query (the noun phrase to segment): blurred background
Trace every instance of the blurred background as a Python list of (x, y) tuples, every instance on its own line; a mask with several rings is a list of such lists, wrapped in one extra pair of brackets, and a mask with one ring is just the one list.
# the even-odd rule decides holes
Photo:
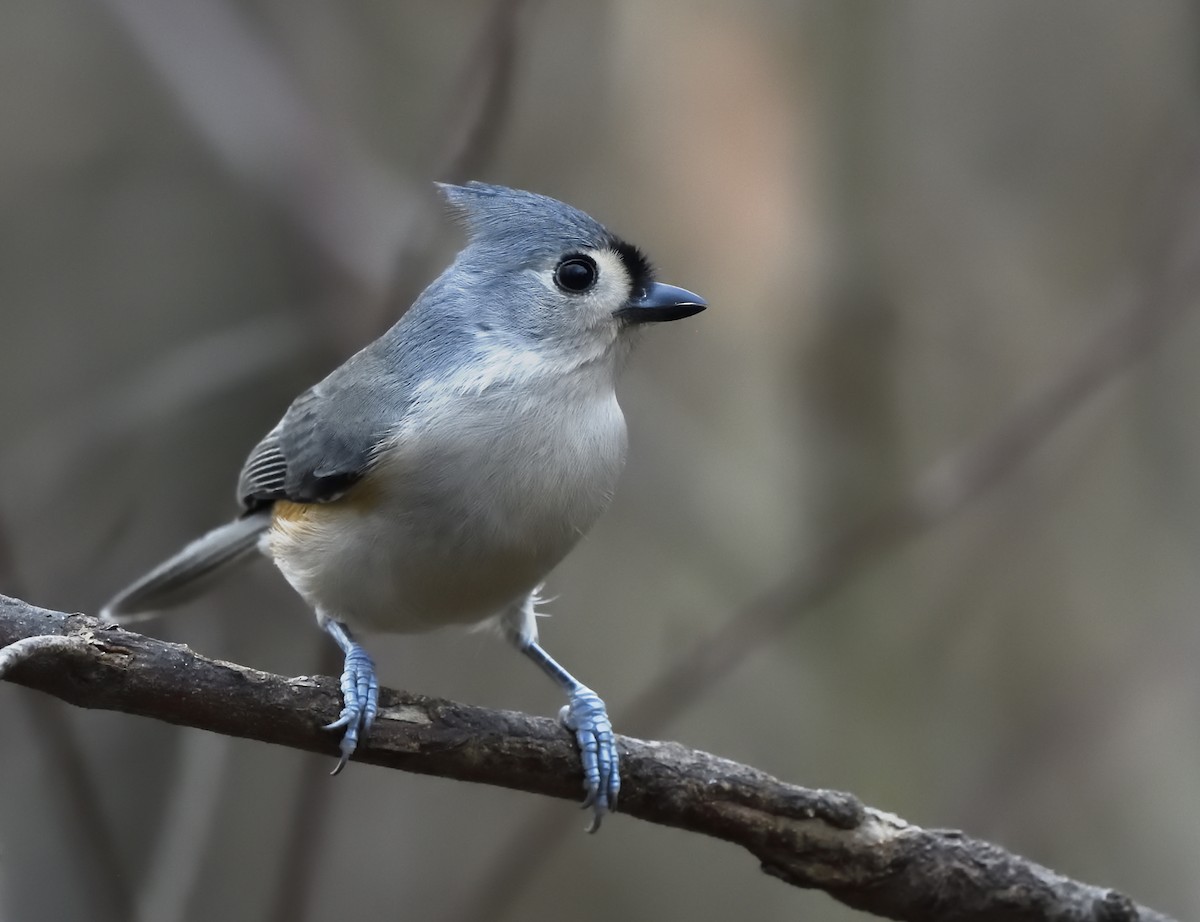
[[(807, 785), (844, 789), (923, 826), (962, 828), (1085, 881), (1116, 887), (1178, 918), (1200, 918), (1200, 622), (1199, 325), (1189, 309), (1200, 291), (1199, 35), (1196, 4), (812, 0), (798, 3), (478, 2), (411, 4), (285, 0), (43, 0), (0, 4), (0, 590), (48, 607), (88, 611), (185, 541), (231, 516), (238, 466), (295, 395), (392, 322), (461, 242), (432, 195), (431, 180), (476, 178), (543, 191), (584, 208), (651, 253), (663, 278), (704, 294), (709, 312), (648, 334), (620, 391), (631, 431), (630, 462), (613, 510), (552, 578), (545, 646), (607, 699), (619, 731), (683, 741)], [(330, 759), (112, 714), (76, 711), (10, 685), (0, 690), (0, 919), (105, 920), (860, 919), (864, 916), (763, 876), (750, 856), (731, 846), (616, 816), (593, 838), (571, 804), (356, 765), (333, 781)], [(263, 564), (148, 631), (217, 657), (291, 675), (338, 669), (331, 644), (277, 574)], [(560, 696), (538, 671), (490, 635), (368, 638), (386, 684), (484, 705), (556, 714)]]

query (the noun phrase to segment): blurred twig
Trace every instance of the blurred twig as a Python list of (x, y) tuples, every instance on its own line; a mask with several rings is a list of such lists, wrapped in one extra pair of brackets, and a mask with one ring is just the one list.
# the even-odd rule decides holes
[(45, 422), (12, 444), (3, 456), (7, 477), (22, 484), (21, 492), (12, 496), (20, 511), (44, 508), (56, 492), (77, 480), (79, 465), (94, 464), (97, 456), (131, 440), (138, 432), (161, 422), (185, 417), (191, 408), (224, 393), (240, 391), (253, 381), (302, 354), (309, 340), (301, 326), (291, 316), (267, 316), (236, 324), (186, 342), (160, 356), (118, 384), (81, 398), (68, 409), (50, 414)]
[[(990, 844), (953, 831), (926, 830), (864, 805), (851, 795), (787, 785), (756, 769), (670, 743), (650, 743), (622, 736), (623, 812), (641, 819), (719, 838), (746, 847), (769, 873), (795, 886), (821, 889), (848, 905), (894, 919), (935, 920), (1004, 919), (1019, 922), (1049, 919), (1167, 922), (1166, 916), (1136, 905), (1123, 894), (1073, 881)], [(340, 710), (340, 693), (333, 679), (290, 679), (200, 657), (183, 647), (113, 628), (93, 618), (44, 610), (0, 595), (0, 648), (34, 637), (73, 638), (69, 648), (24, 662), (2, 676), (85, 707), (118, 710), (218, 732), (333, 755), (336, 741), (321, 729), (322, 718)], [(385, 690), (378, 721), (360, 759), (372, 764), (566, 798), (578, 798), (580, 761), (569, 734), (553, 721), (512, 712), (499, 712)]]
[(171, 774), (172, 793), (164, 800), (165, 806), (150, 854), (150, 862), (138, 894), (138, 922), (184, 922), (200, 881), (205, 857), (210, 847), (219, 814), (218, 808), (227, 789), (232, 741), (227, 737), (198, 734), (185, 736), (174, 756), (175, 767)]
[[(22, 491), (11, 498), (17, 521), (47, 507), (51, 497), (60, 495), (64, 484), (78, 483), (83, 465), (96, 465), (96, 459), (134, 439), (138, 431), (185, 417), (192, 408), (223, 393), (234, 392), (303, 354), (309, 338), (292, 315), (254, 318), (189, 341), (165, 353), (123, 381), (78, 401), (72, 408), (55, 414), (13, 445), (4, 460), (11, 480), (22, 483)], [(143, 918), (158, 920), (181, 917), (203, 856), (202, 840), (207, 828), (191, 819), (210, 815), (213, 789), (209, 777), (185, 765), (176, 783), (179, 794), (164, 817), (161, 839), (150, 852), (157, 857), (137, 900)], [(79, 791), (71, 810), (90, 831), (77, 836), (101, 866), (96, 877), (106, 885), (124, 887), (125, 876), (114, 865), (117, 855), (97, 807), (98, 793), (86, 775), (84, 757), (61, 710), (55, 703), (37, 697), (30, 702), (33, 723), (44, 731), (36, 737), (45, 747), (47, 764), (64, 773), (63, 790)], [(123, 891), (111, 919), (132, 920), (134, 894)], [(179, 862), (184, 854), (195, 859), (190, 865)], [(19, 591), (12, 582), (3, 585), (10, 591)], [(0, 573), (4, 557), (0, 544)], [(213, 769), (211, 758), (204, 767)]]
[(391, 283), (395, 256), (419, 194), (346, 136), (345, 128), (330, 133), (296, 86), (284, 62), (251, 29), (238, 11), (224, 0), (189, 0), (168, 4), (145, 3), (140, 0), (102, 0), (162, 80), (193, 129), (236, 177), (271, 196), (304, 230), (321, 252), (368, 292), (383, 293)]
[[(327, 784), (330, 768), (319, 760), (307, 759), (302, 765), (288, 811), (282, 822), (287, 824), (287, 833), (283, 839), (276, 880), (269, 911), (265, 916), (266, 922), (302, 922), (306, 919), (318, 876), (317, 870), (331, 814), (331, 787)], [(316, 667), (321, 675), (338, 675), (342, 667), (341, 658), (336, 649), (323, 643), (316, 657)]]
[[(444, 182), (459, 183), (473, 177), (493, 155), (510, 105), (515, 82), (520, 15), (529, 0), (493, 0), (477, 38), (466, 57), (458, 83), (458, 91), (445, 107), (447, 119), (432, 171), (436, 178)], [(373, 325), (381, 329), (393, 322), (406, 308), (419, 289), (415, 281), (416, 269), (430, 245), (428, 199), (423, 197), (409, 215), (406, 228), (401, 235), (394, 266), (396, 281), (387, 298), (375, 301)]]
[[(639, 735), (657, 735), (754, 652), (806, 616), (888, 554), (937, 527), (1011, 476), (1032, 454), (1095, 395), (1158, 343), (1173, 321), (1193, 305), (1200, 280), (1200, 176), (1194, 173), (1172, 202), (1172, 218), (1150, 254), (1143, 289), (1044, 384), (981, 438), (940, 458), (893, 500), (837, 535), (785, 578), (693, 645), (687, 653), (665, 668), (643, 691), (617, 711), (615, 725)], [(486, 907), (486, 914), (499, 920), (523, 891), (566, 830), (550, 810), (532, 815), (497, 851), (495, 861), (471, 892), (459, 918), (472, 918)]]
[[(17, 702), (25, 709), (32, 732), (24, 737), (40, 752), (42, 767), (47, 779), (47, 788), (54, 791), (60, 807), (57, 814), (66, 827), (61, 839), (72, 846), (73, 858), (85, 872), (84, 889), (94, 922), (126, 922), (133, 917), (134, 896), (124, 869), (120, 864), (117, 843), (101, 810), (100, 791), (89, 774), (85, 757), (61, 703), (43, 695), (20, 695)], [(20, 581), (5, 525), (0, 521), (0, 586), (10, 592), (19, 591)], [(11, 646), (0, 650), (0, 674), (14, 665)], [(15, 655), (26, 659), (46, 651), (46, 647), (31, 643)], [(61, 643), (68, 638), (55, 638)]]
[(516, 70), (519, 16), (525, 0), (494, 0), (474, 45), (467, 54), (458, 92), (446, 108), (452, 115), (448, 118), (443, 143), (437, 158), (437, 177), (445, 182), (461, 182), (472, 177), (491, 158), (510, 107)]
[(985, 436), (934, 464), (892, 503), (837, 536), (788, 578), (771, 589), (697, 644), (628, 705), (627, 725), (643, 733), (664, 725), (694, 703), (700, 694), (728, 673), (749, 654), (843, 586), (885, 554), (930, 530), (985, 494), (1011, 474), (1088, 399), (1144, 353), (1174, 316), (1190, 305), (1187, 298), (1156, 299), (1135, 305), (1115, 319), (1046, 385)]
[[(432, 211), (429, 191), (404, 180), (368, 156), (360, 144), (347, 137), (344, 125), (330, 131), (306, 100), (284, 64), (251, 30), (232, 6), (220, 0), (189, 0), (165, 8), (130, 0), (103, 0), (169, 89), (185, 119), (235, 176), (254, 188), (266, 191), (326, 256), (364, 290), (373, 320), (394, 319), (398, 283), (429, 242), (428, 224)], [(460, 89), (448, 103), (443, 145), (434, 162), (439, 179), (460, 182), (481, 167), (494, 151), (508, 107), (515, 75), (518, 16), (524, 0), (494, 0), (460, 80)], [(407, 305), (407, 289), (400, 292), (401, 309)]]

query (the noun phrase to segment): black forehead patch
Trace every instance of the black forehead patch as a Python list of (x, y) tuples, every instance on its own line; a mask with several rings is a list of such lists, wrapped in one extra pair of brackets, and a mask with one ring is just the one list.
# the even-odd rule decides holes
[(608, 242), (608, 247), (618, 255), (631, 279), (633, 291), (646, 291), (654, 281), (655, 271), (647, 256), (638, 247), (613, 236)]

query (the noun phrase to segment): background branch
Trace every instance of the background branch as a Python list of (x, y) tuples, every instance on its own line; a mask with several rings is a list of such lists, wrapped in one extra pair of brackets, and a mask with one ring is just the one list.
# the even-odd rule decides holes
[[(853, 795), (785, 784), (756, 769), (675, 744), (621, 738), (624, 774), (622, 812), (645, 820), (708, 835), (745, 846), (762, 864), (764, 871), (795, 886), (817, 888), (854, 907), (895, 919), (948, 920), (1166, 920), (1166, 916), (1138, 906), (1122, 894), (1073, 881), (994, 846), (953, 831), (926, 830), (860, 803)], [(0, 665), (0, 675), (83, 707), (116, 710), (235, 736), (333, 755), (335, 741), (320, 729), (323, 717), (339, 710), (337, 683), (329, 678), (286, 678), (199, 656), (186, 648), (108, 626), (90, 617), (41, 609), (0, 595), (0, 647), (32, 652)], [(551, 720), (387, 690), (382, 696), (380, 717), (361, 762), (566, 798), (578, 798), (578, 758), (567, 734)]]
[[(75, 733), (62, 702), (43, 695), (21, 694), (17, 699), (28, 726), (37, 730), (30, 735), (32, 747), (40, 756), (40, 769), (56, 793), (57, 809), (44, 814), (44, 821), (61, 823), (61, 841), (70, 845), (72, 861), (81, 869), (93, 922), (121, 922), (132, 918), (136, 902), (129, 880), (119, 862), (116, 835), (102, 812), (99, 788), (88, 769), (86, 753)], [(46, 649), (46, 643), (72, 643), (73, 637), (27, 637), (0, 648), (0, 676), (11, 669), (18, 659)], [(10, 591), (24, 592), (6, 523), (0, 518), (0, 583)]]
[[(617, 725), (639, 734), (659, 736), (748, 658), (820, 607), (892, 553), (942, 526), (1020, 471), (1027, 461), (1107, 387), (1152, 351), (1194, 305), (1198, 279), (1200, 177), (1190, 155), (1178, 171), (1184, 174), (1170, 183), (1171, 201), (1162, 204), (1161, 237), (1148, 247), (1137, 292), (1052, 372), (1042, 384), (982, 434), (943, 454), (886, 502), (842, 528), (778, 582), (761, 593), (668, 664), (634, 698), (617, 709)], [(476, 918), (485, 908), (503, 915), (527, 886), (568, 831), (548, 809), (533, 813), (497, 850), (494, 862), (469, 894), (461, 918)]]
[[(385, 292), (391, 283), (394, 255), (423, 192), (371, 156), (342, 126), (337, 133), (327, 132), (320, 116), (299, 91), (279, 53), (251, 29), (241, 9), (227, 2), (184, 2), (168, 8), (122, 0), (102, 0), (153, 69), (189, 126), (231, 172), (277, 202), (303, 229), (316, 248), (368, 292)], [(220, 67), (212, 67), (212, 56), (219, 52)]]

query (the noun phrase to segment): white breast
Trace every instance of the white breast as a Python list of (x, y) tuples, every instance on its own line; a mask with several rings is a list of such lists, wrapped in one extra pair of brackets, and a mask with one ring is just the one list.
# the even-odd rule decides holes
[(627, 432), (607, 368), (584, 368), (556, 377), (554, 388), (535, 375), (522, 387), (463, 388), (460, 380), (428, 385), (421, 395), (422, 404), (384, 445), (369, 477), (338, 503), (307, 507), (301, 520), (278, 518), (265, 543), (289, 582), (315, 607), (332, 617), (375, 630), (404, 632), (483, 620), (534, 589), (577, 542), (609, 504), (624, 462)]

